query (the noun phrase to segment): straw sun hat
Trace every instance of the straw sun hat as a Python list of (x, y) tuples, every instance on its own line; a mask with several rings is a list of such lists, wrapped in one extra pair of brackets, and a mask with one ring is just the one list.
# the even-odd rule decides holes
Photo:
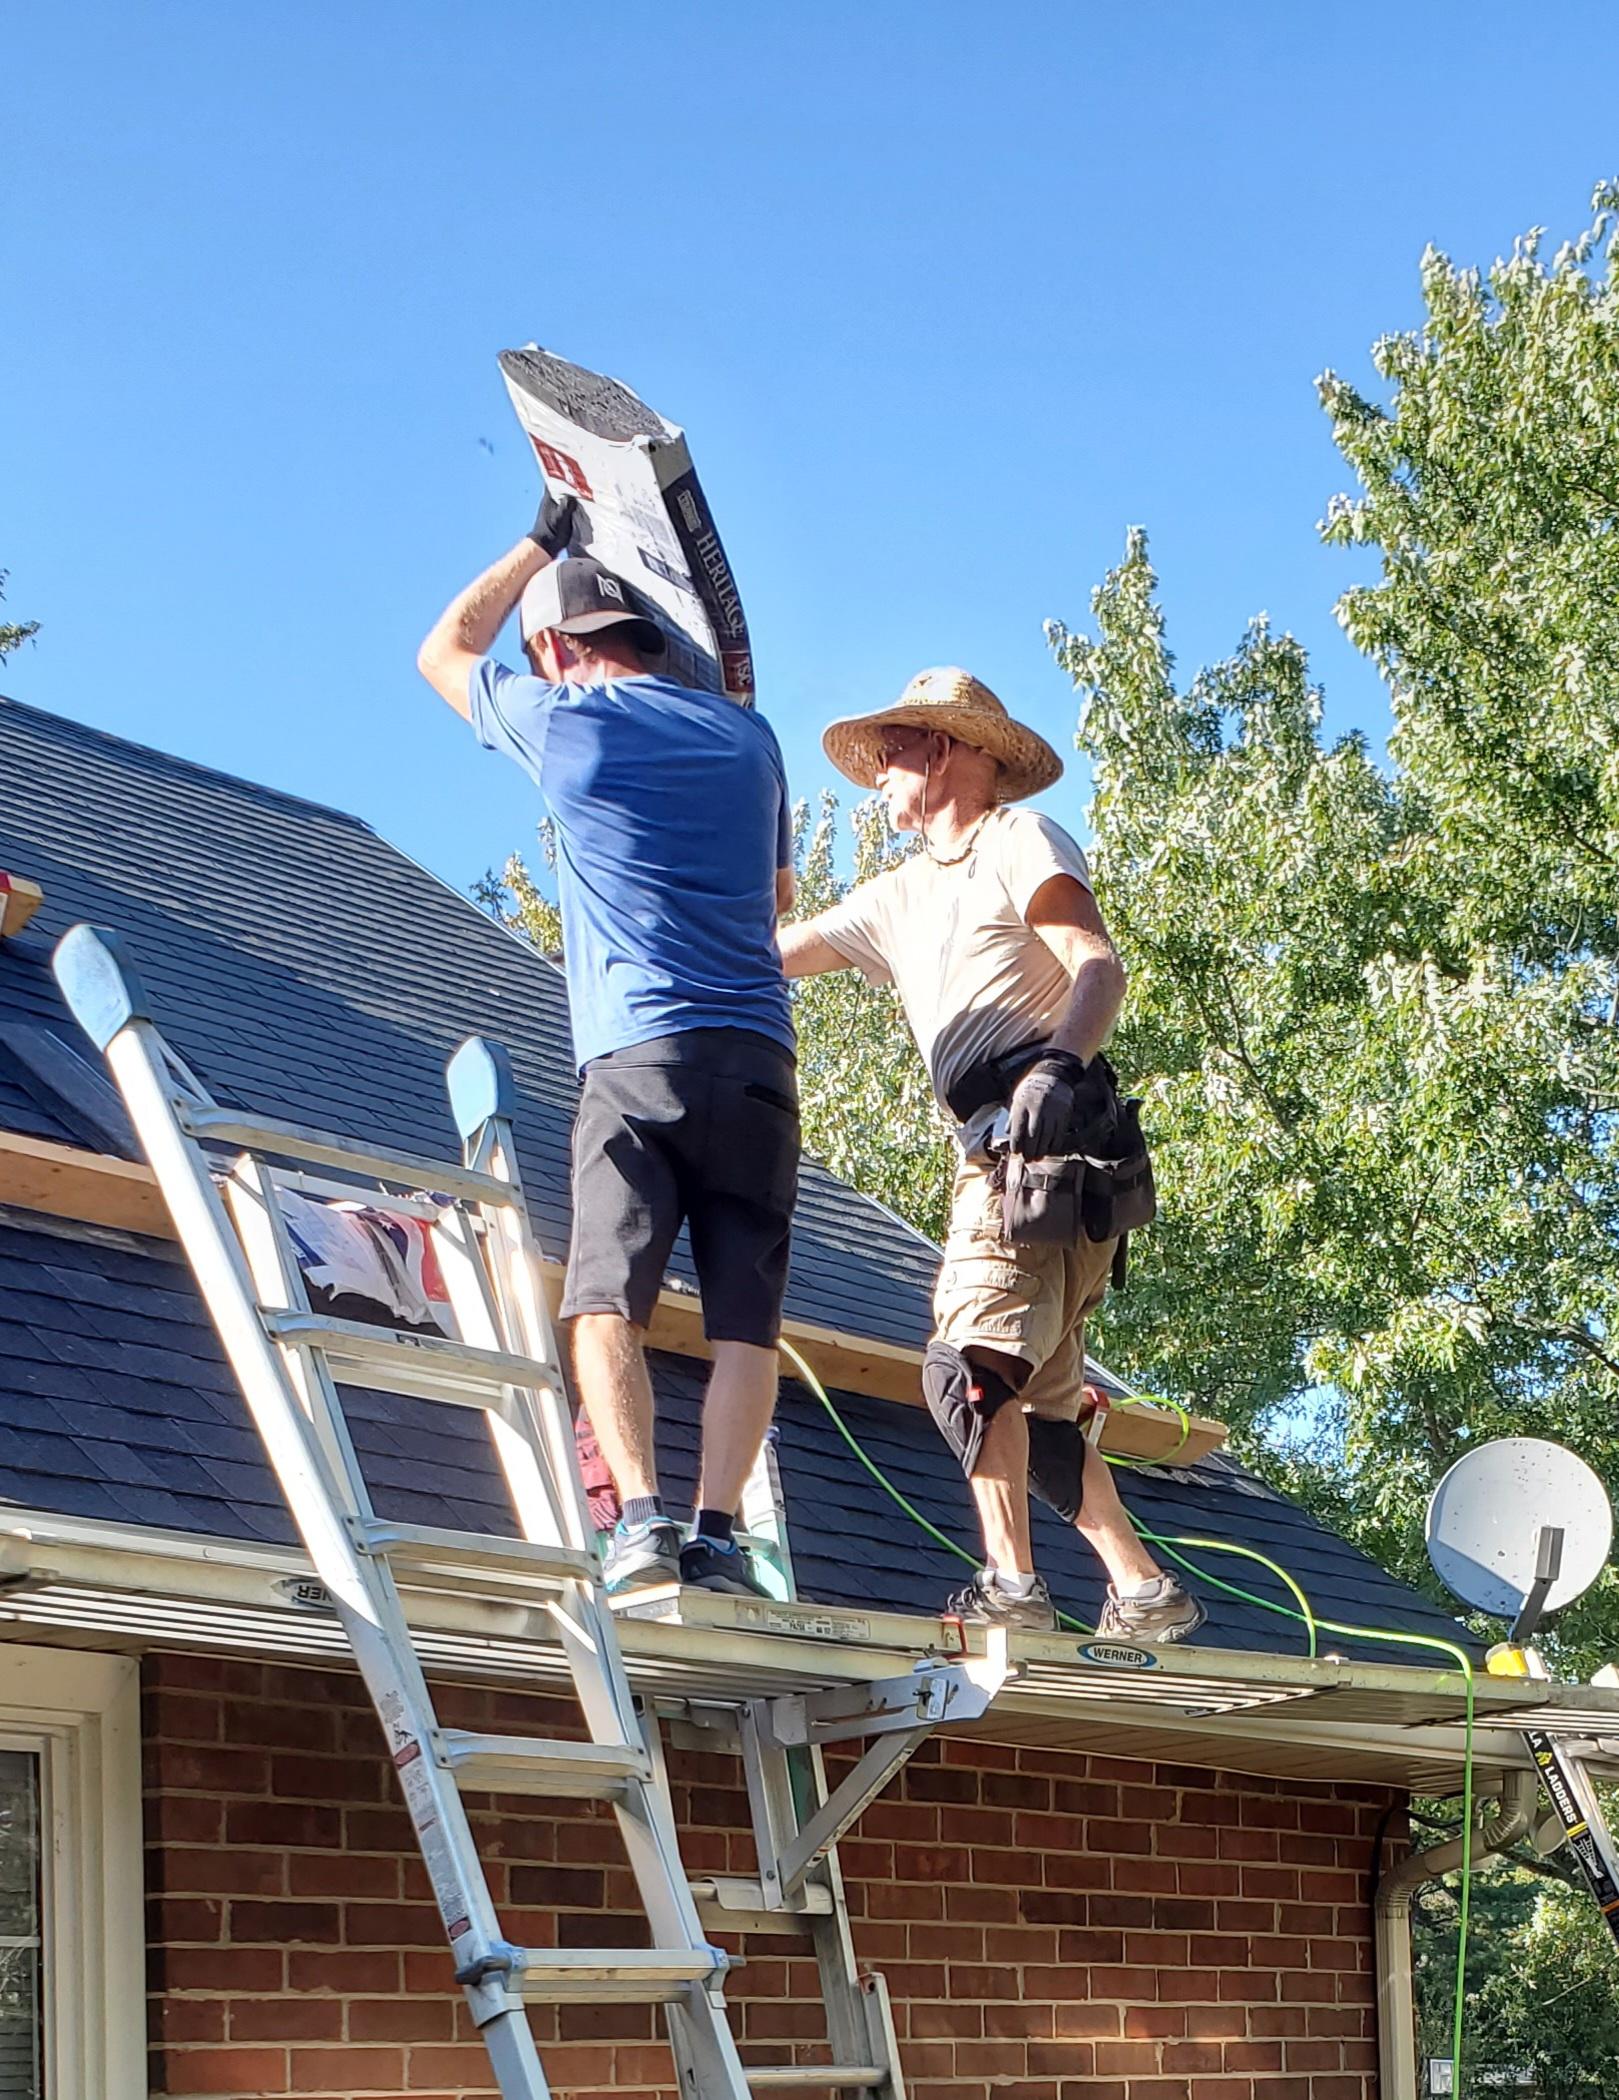
[(1049, 787), (1060, 777), (1064, 766), (1054, 749), (1038, 734), (1013, 719), (997, 696), (981, 682), (957, 667), (926, 669), (912, 678), (896, 702), (877, 712), (835, 720), (823, 734), (823, 748), (839, 771), (864, 789), (876, 787), (885, 730), (911, 726), (943, 734), (987, 752), (997, 760), (1001, 769), (1000, 794), (1002, 802), (1018, 801)]

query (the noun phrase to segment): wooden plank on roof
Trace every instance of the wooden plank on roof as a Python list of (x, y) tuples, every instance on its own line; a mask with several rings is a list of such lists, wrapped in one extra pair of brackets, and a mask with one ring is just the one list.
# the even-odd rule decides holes
[(25, 877), (0, 870), (0, 939), (12, 937), (23, 930), (43, 902), (43, 891), (37, 883)]
[[(49, 1215), (167, 1239), (177, 1236), (155, 1177), (148, 1165), (51, 1141), (0, 1131), (0, 1203)], [(827, 1388), (922, 1407), (920, 1383), (922, 1350), (789, 1317), (782, 1332)], [(1174, 1413), (1146, 1402), (1113, 1403), (1104, 1422), (1102, 1449), (1135, 1460), (1192, 1465), (1227, 1441), (1224, 1424), (1194, 1415), (1185, 1423)], [(647, 1329), (650, 1347), (703, 1361), (713, 1354), (703, 1335), (700, 1303), (694, 1293), (664, 1288)], [(560, 1301), (564, 1264), (547, 1259), (544, 1280), (554, 1316)]]
[(174, 1227), (150, 1167), (53, 1141), (0, 1130), (0, 1202), (22, 1209), (145, 1235), (174, 1238)]

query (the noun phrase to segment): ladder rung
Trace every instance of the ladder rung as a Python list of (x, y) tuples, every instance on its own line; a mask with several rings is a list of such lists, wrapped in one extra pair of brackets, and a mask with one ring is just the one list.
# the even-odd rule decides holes
[(785, 1907), (768, 1910), (759, 1880), (725, 1876), (706, 1876), (690, 1881), (690, 1890), (705, 1924), (720, 1931), (755, 1931), (775, 1933), (811, 1930), (816, 1920), (833, 1912), (831, 1888), (820, 1882), (803, 1883)]
[(341, 1383), (362, 1383), (370, 1388), (459, 1405), (490, 1408), (509, 1385), (540, 1389), (561, 1385), (560, 1371), (532, 1358), (432, 1336), (408, 1334), (317, 1314), (260, 1308), (265, 1330), (276, 1340), (324, 1351), (333, 1376)]
[(437, 1738), (444, 1762), (462, 1786), (499, 1791), (612, 1798), (634, 1782), (651, 1783), (651, 1765), (646, 1752), (641, 1747), (441, 1729)]
[(691, 1985), (721, 1978), (729, 1963), (720, 1949), (666, 1951), (639, 1949), (581, 1950), (540, 1948), (521, 1951), (521, 1965), (507, 1978), (507, 1988), (529, 2003), (668, 2002), (684, 1999)]
[(744, 2064), (744, 2075), (750, 2087), (778, 2089), (799, 2087), (810, 2088), (874, 2088), (886, 2082), (890, 2074), (883, 2067), (872, 2064), (795, 2064), (763, 2067)]
[(265, 1171), (277, 1190), (307, 1197), (320, 1202), (359, 1204), (380, 1212), (437, 1223), (444, 1214), (445, 1206), (433, 1196), (419, 1191), (372, 1190), (352, 1183), (287, 1167), (268, 1166)]
[(386, 1559), (393, 1570), (429, 1587), (464, 1588), (472, 1571), (505, 1574), (517, 1582), (596, 1581), (597, 1557), (588, 1551), (506, 1537), (374, 1520), (355, 1521), (353, 1528), (357, 1544), (372, 1557)]
[(314, 1131), (273, 1117), (245, 1117), (230, 1109), (179, 1109), (181, 1127), (199, 1140), (240, 1147), (254, 1153), (301, 1160), (466, 1201), (512, 1205), (516, 1200), (510, 1184), (461, 1165), (369, 1147), (334, 1134)]

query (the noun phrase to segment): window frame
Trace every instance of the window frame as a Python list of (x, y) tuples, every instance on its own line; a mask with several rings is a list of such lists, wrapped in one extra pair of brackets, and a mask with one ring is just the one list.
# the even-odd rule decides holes
[[(0, 1642), (0, 1744), (39, 1758), (43, 1967), (43, 2032), (48, 2100), (95, 2093), (112, 2100), (148, 2100), (139, 1670), (134, 1658)], [(138, 2050), (127, 2046), (131, 2033), (142, 2037)]]

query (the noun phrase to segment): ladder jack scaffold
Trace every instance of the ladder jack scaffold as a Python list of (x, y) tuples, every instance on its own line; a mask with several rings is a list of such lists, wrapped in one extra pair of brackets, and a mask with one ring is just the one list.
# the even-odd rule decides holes
[[(1426, 1541), (1431, 1565), (1453, 1594), (1475, 1611), (1513, 1618), (1508, 1639), (1489, 1649), (1486, 1666), (1492, 1677), (1548, 1679), (1549, 1671), (1532, 1642), (1545, 1619), (1579, 1599), (1609, 1563), (1613, 1537), (1612, 1511), (1606, 1489), (1595, 1472), (1571, 1451), (1541, 1438), (1504, 1437), (1473, 1447), (1454, 1463), (1433, 1491), (1427, 1516)], [(1553, 1810), (1553, 1820), (1536, 1832), (1536, 1842), (1547, 1852), (1565, 1843), (1613, 1938), (1619, 1944), (1619, 1851), (1585, 1762), (1592, 1752), (1613, 1748), (1600, 1740), (1583, 1744), (1530, 1725), (1522, 1736)]]
[[(984, 1658), (926, 1659), (909, 1675), (878, 1683), (690, 1706), (681, 1723), (742, 1756), (758, 1854), (758, 1877), (687, 1880), (656, 1714), (638, 1708), (629, 1686), (578, 1471), (569, 1404), (511, 1138), (514, 1092), (503, 1052), (472, 1037), (449, 1059), (446, 1084), (464, 1156), (458, 1165), (410, 1156), (215, 1104), (156, 1028), (138, 975), (118, 935), (81, 924), (62, 938), (53, 967), (76, 1019), (105, 1054), (327, 1600), (341, 1621), (384, 1730), (462, 1986), (505, 2100), (546, 2100), (548, 2089), (526, 2009), (531, 2004), (660, 2003), (684, 2100), (731, 2100), (795, 2086), (905, 2097), (884, 1982), (857, 1971), (835, 1842), (939, 1723), (981, 1716), (1007, 1676), (1004, 1638)], [(463, 1787), (610, 1801), (649, 1926), (650, 1949), (518, 1947), (504, 1936), (462, 1798)], [(448, 1586), (547, 1608), (571, 1678), (588, 1739), (542, 1739), (441, 1726), (412, 1635), (411, 1596)], [(393, 1522), (376, 1516), (339, 1396), (346, 1385), (482, 1410), (521, 1536), (510, 1538)], [(313, 1310), (280, 1204), (283, 1189), (313, 1200), (349, 1200), (429, 1222), (459, 1333), (455, 1340), (393, 1332)], [(734, 1958), (708, 1940), (705, 1917), (718, 1929), (804, 1932), (817, 1959), (831, 2061), (744, 2066), (729, 2025), (723, 1987)], [(820, 1745), (860, 1737), (870, 1745), (829, 1793)]]
[[(1613, 1938), (1619, 1944), (1619, 1851), (1605, 1818), (1597, 1791), (1584, 1767), (1580, 1743), (1561, 1742), (1548, 1731), (1527, 1728), (1523, 1734), (1562, 1837)], [(1487, 1665), (1493, 1674), (1546, 1678), (1548, 1672), (1538, 1652), (1530, 1645), (1543, 1617), (1549, 1595), (1561, 1571), (1565, 1533), (1560, 1525), (1539, 1525), (1536, 1532), (1535, 1578), (1506, 1643), (1491, 1651)]]

